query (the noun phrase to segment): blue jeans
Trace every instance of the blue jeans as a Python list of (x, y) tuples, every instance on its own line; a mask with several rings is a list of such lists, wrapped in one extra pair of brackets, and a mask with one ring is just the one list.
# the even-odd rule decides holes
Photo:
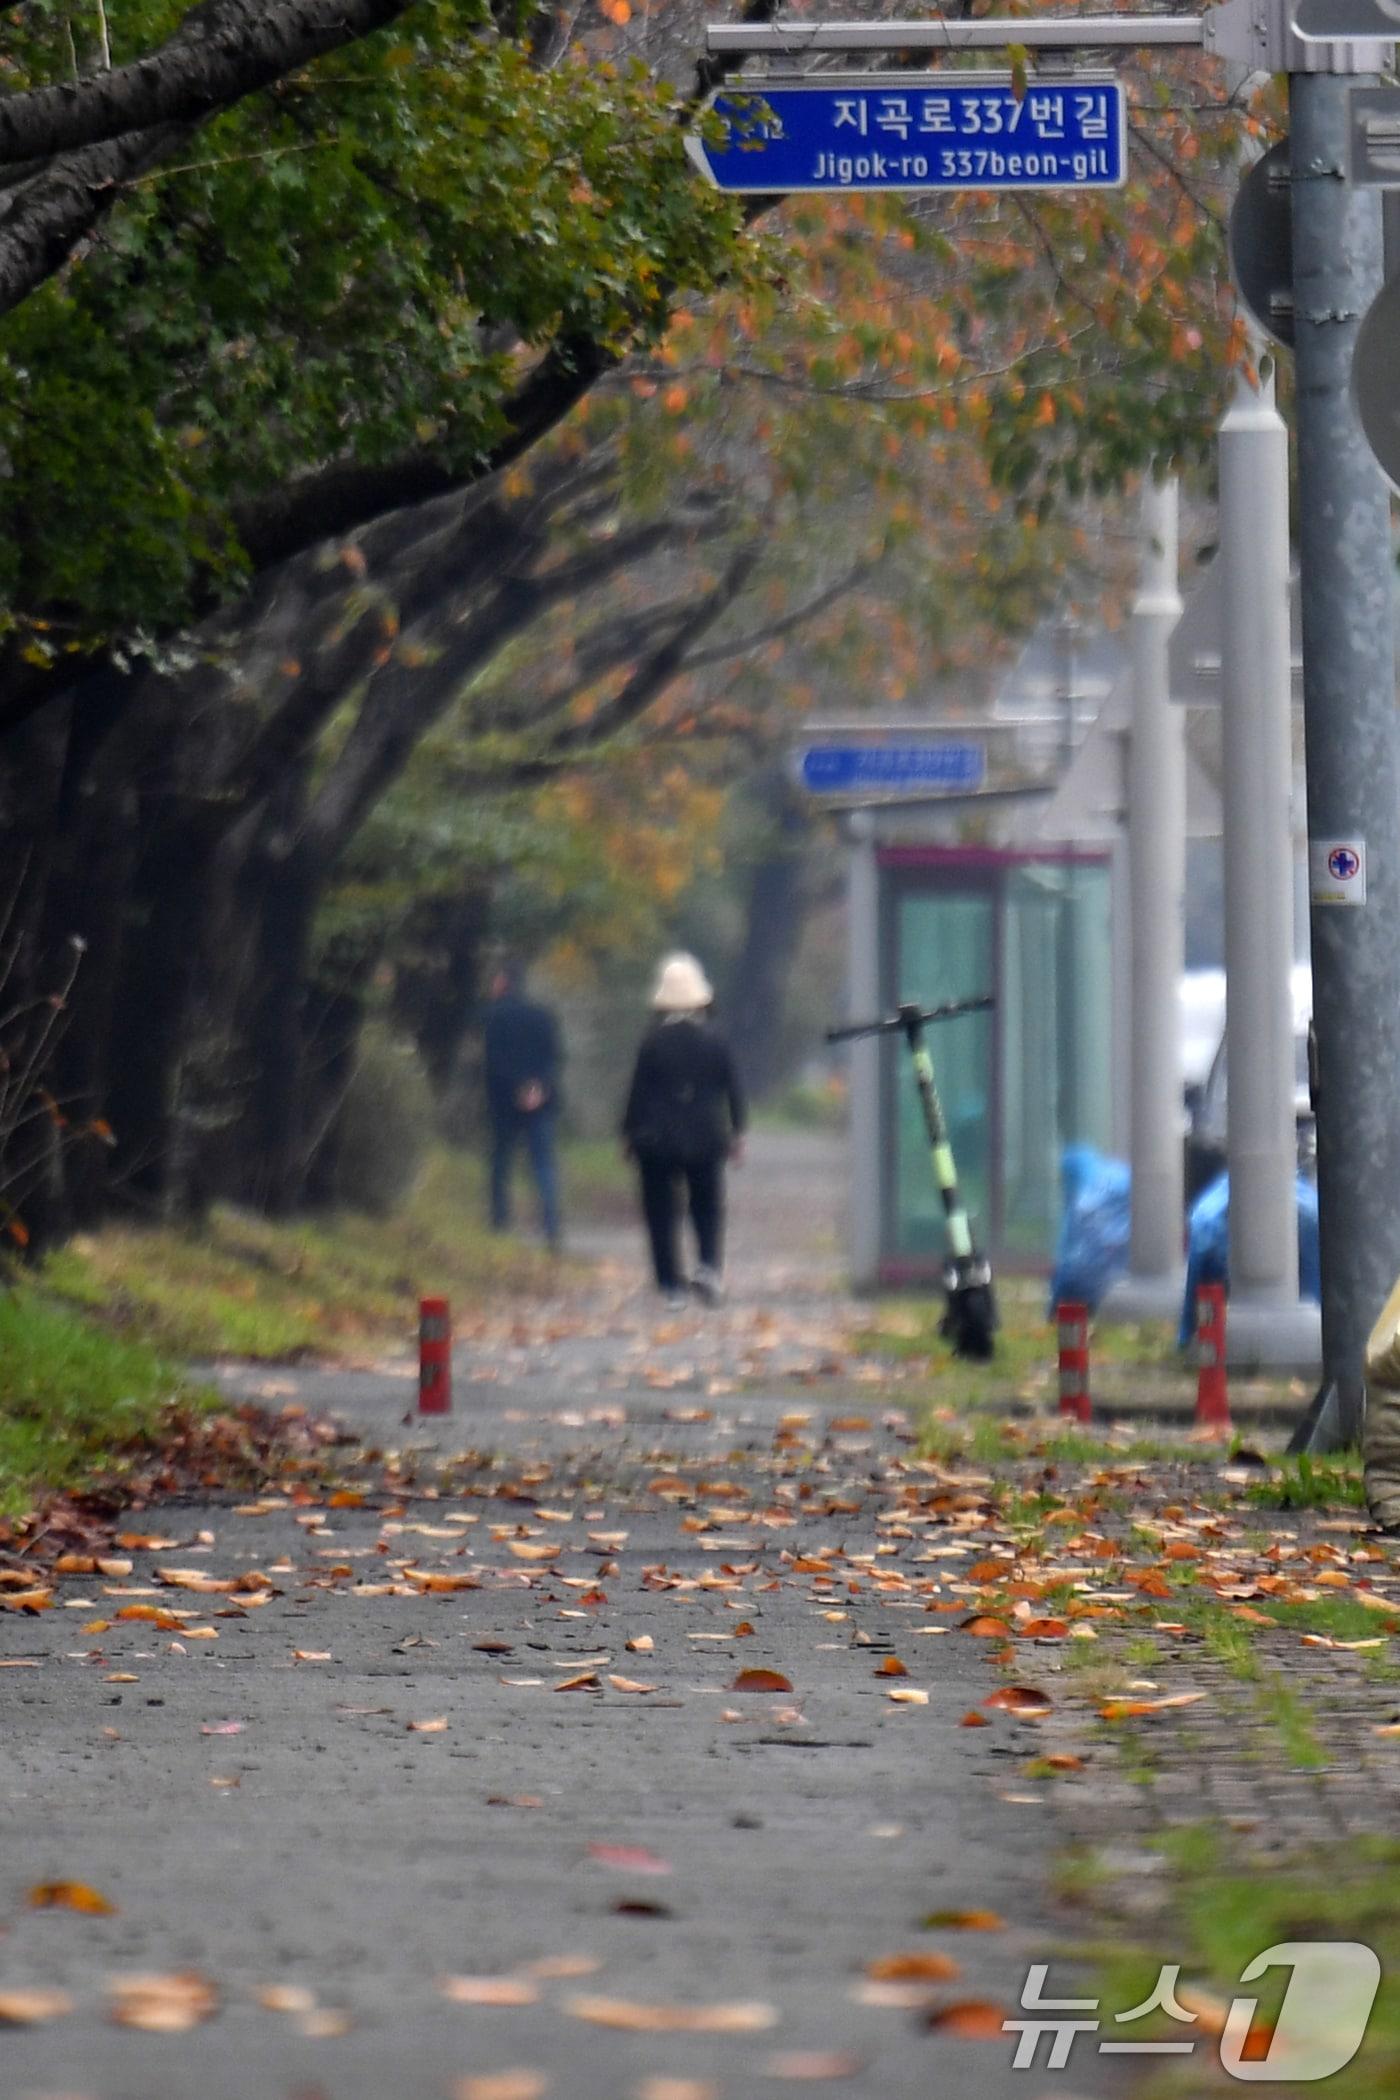
[(517, 1145), (523, 1138), (539, 1197), (542, 1232), (551, 1247), (557, 1246), (561, 1235), (558, 1180), (555, 1152), (556, 1113), (548, 1107), (531, 1112), (512, 1110), (494, 1117), (490, 1179), (492, 1224), (497, 1231), (509, 1229), (511, 1209), (511, 1175)]

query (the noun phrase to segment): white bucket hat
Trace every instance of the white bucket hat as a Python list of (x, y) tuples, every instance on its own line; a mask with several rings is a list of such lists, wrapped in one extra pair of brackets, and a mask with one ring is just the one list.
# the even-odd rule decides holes
[(670, 1014), (694, 1013), (707, 1007), (713, 1002), (714, 994), (701, 966), (694, 956), (685, 952), (677, 952), (663, 958), (650, 1002), (655, 1011)]

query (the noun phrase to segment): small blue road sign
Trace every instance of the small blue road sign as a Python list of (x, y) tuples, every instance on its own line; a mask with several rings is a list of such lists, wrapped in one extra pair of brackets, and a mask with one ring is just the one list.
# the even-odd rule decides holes
[(985, 754), (980, 743), (948, 740), (918, 744), (860, 745), (816, 745), (802, 753), (801, 777), (804, 788), (815, 794), (898, 793), (920, 794), (937, 791), (971, 791), (981, 786), (985, 773)]
[(1121, 185), (1126, 171), (1124, 92), (1116, 79), (1083, 75), (1053, 81), (1037, 78), (1018, 93), (1010, 75), (931, 74), (860, 74), (809, 82), (767, 81), (759, 92), (725, 87), (713, 96), (702, 129), (687, 136), (687, 150), (701, 171), (720, 189), (746, 193), (957, 190), (1096, 189)]

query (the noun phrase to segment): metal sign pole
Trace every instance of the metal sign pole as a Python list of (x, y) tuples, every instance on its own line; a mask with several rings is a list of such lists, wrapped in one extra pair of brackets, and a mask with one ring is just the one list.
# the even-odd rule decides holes
[(1318, 1141), (1324, 1388), (1336, 1388), (1336, 1441), (1358, 1442), (1364, 1411), (1363, 1359), (1366, 1336), (1400, 1269), (1400, 720), (1397, 714), (1393, 567), (1387, 493), (1349, 400), (1349, 373), (1359, 320), (1381, 284), (1381, 231), (1375, 197), (1346, 183), (1348, 81), (1342, 74), (1293, 73), (1291, 97), (1299, 512), (1314, 1010), (1319, 1064)]

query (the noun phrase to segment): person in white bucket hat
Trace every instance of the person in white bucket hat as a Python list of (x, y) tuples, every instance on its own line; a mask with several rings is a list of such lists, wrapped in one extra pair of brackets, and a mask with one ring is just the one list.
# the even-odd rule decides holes
[(715, 995), (696, 957), (680, 950), (663, 958), (651, 997), (654, 1020), (638, 1051), (622, 1125), (623, 1147), (636, 1162), (656, 1284), (673, 1308), (684, 1304), (686, 1286), (678, 1245), (679, 1197), (683, 1190), (697, 1244), (698, 1261), (691, 1286), (710, 1305), (722, 1299), (725, 1160), (741, 1158), (747, 1115), (745, 1099), (728, 1046), (707, 1016)]

